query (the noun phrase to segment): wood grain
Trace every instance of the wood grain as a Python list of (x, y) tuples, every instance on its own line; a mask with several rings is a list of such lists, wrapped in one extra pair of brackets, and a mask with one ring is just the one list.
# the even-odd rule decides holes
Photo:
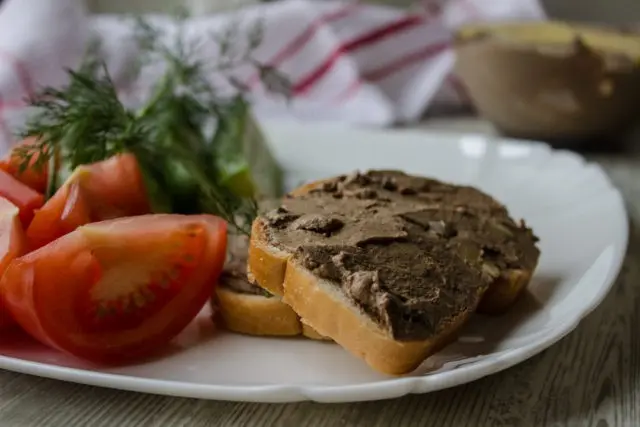
[(617, 157), (610, 155), (595, 158), (606, 167), (615, 183), (622, 189), (628, 204), (632, 224), (630, 246), (622, 272), (614, 288), (603, 303), (572, 333), (556, 345), (529, 361), (503, 372), (464, 386), (426, 395), (414, 395), (394, 400), (351, 404), (249, 404), (173, 398), (96, 388), (0, 371), (0, 426), (38, 426), (64, 427), (83, 426), (152, 426), (175, 427), (264, 425), (269, 426), (412, 426), (456, 427), (461, 426), (542, 426), (583, 427), (640, 426), (640, 155)]

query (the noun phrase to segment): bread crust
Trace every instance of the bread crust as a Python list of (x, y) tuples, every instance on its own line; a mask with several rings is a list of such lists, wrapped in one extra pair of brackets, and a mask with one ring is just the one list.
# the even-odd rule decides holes
[(238, 333), (257, 336), (296, 336), (301, 335), (314, 340), (329, 340), (307, 325), (303, 324), (295, 311), (278, 297), (268, 297), (237, 292), (217, 285), (213, 304), (215, 315), (221, 322), (226, 329)]
[(397, 341), (360, 311), (358, 307), (343, 297), (334, 289), (334, 285), (319, 279), (303, 267), (293, 262), (287, 254), (269, 245), (262, 221), (258, 218), (254, 222), (250, 244), (248, 264), (256, 284), (282, 297), (284, 303), (288, 304), (304, 320), (303, 325), (308, 325), (320, 334), (331, 338), (354, 355), (363, 359), (370, 366), (379, 372), (391, 375), (401, 375), (413, 371), (429, 356), (437, 352), (457, 337), (459, 330), (471, 313), (470, 311), (461, 313), (453, 319), (445, 332), (429, 340), (417, 341)]
[(332, 341), (331, 339), (327, 337), (320, 334), (314, 329), (311, 326), (307, 325), (303, 319), (300, 319), (302, 328), (302, 335), (308, 338), (316, 340), (327, 341)]
[[(265, 231), (262, 221), (256, 220), (252, 223), (251, 238), (248, 253), (247, 273), (256, 284), (273, 294), (282, 297), (284, 292), (283, 287), (286, 265), (287, 253), (274, 248), (270, 248), (265, 237)], [(261, 236), (256, 238), (253, 236)]]
[[(476, 311), (481, 314), (492, 315), (501, 315), (507, 312), (525, 292), (533, 274), (533, 270), (511, 269), (504, 273), (490, 285), (488, 289), (484, 294)], [(302, 185), (289, 193), (293, 196), (298, 196), (303, 195), (314, 189), (321, 187), (328, 180), (318, 180)], [(277, 276), (272, 279), (277, 279)]]
[(370, 366), (380, 372), (391, 375), (400, 375), (413, 371), (429, 356), (438, 351), (453, 339), (470, 313), (464, 312), (454, 319), (445, 332), (429, 340), (417, 341), (396, 341), (367, 317), (360, 312), (358, 308), (332, 289), (333, 285), (320, 280), (310, 272), (290, 259), (287, 263), (284, 285), (284, 294), (283, 301), (288, 304), (310, 325), (321, 334), (328, 336), (354, 355), (361, 358)]
[(494, 315), (500, 315), (506, 313), (526, 291), (527, 287), (530, 282), (532, 276), (532, 272), (519, 269), (513, 269), (507, 271), (492, 283), (484, 294), (476, 311), (481, 314)]
[[(218, 284), (215, 289), (211, 303), (216, 319), (220, 321), (226, 329), (239, 333), (257, 336), (296, 336), (301, 335), (311, 339), (320, 340), (329, 340), (329, 338), (322, 336), (307, 325), (303, 325), (300, 318), (290, 306), (284, 303), (280, 297), (281, 292), (271, 292), (274, 296), (259, 295), (240, 292)], [(266, 265), (260, 261), (267, 255), (253, 247), (254, 256), (259, 258), (256, 264), (266, 268), (258, 268), (258, 274), (262, 280), (272, 280), (280, 277), (268, 268), (274, 267), (267, 260)], [(254, 285), (257, 281), (247, 264), (247, 280)]]
[(216, 312), (226, 328), (232, 331), (249, 335), (268, 336), (293, 336), (302, 334), (302, 328), (297, 314), (287, 305), (278, 298), (268, 298), (263, 296), (239, 293), (217, 285), (215, 293), (216, 297)]

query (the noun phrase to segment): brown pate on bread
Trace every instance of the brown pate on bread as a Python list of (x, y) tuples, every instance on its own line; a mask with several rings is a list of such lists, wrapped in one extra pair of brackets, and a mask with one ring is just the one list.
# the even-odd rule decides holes
[(282, 302), (281, 298), (277, 297), (260, 287), (252, 283), (246, 272), (247, 266), (248, 237), (243, 235), (229, 235), (227, 258), (224, 269), (220, 277), (211, 301), (214, 313), (226, 329), (239, 333), (258, 336), (293, 336), (302, 335), (308, 338), (323, 340), (327, 339), (303, 323), (290, 306)]
[(332, 339), (379, 371), (390, 374), (408, 373), (452, 340), (471, 313), (477, 310), (492, 313), (502, 312), (512, 304), (525, 288), (537, 264), (539, 253), (533, 233), (523, 222), (517, 223), (511, 219), (505, 207), (489, 196), (474, 188), (449, 184), (396, 171), (380, 170), (341, 176), (308, 184), (294, 191), (282, 200), (281, 206), (258, 217), (253, 224), (249, 252), (248, 269), (258, 285), (283, 299), (309, 325), (321, 334)]

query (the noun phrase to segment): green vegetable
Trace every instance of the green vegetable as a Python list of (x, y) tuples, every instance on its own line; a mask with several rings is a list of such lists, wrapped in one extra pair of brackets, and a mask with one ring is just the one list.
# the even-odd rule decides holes
[(251, 114), (249, 104), (239, 95), (218, 117), (219, 122), (212, 146), (215, 152), (214, 157), (215, 163), (214, 167), (218, 170), (223, 184), (240, 196), (249, 197), (257, 192), (267, 197), (278, 197), (282, 183), (282, 174), (275, 160), (269, 151), (265, 143), (264, 138)]
[[(139, 19), (137, 39), (146, 57), (159, 57), (167, 64), (166, 72), (155, 86), (150, 100), (138, 110), (127, 109), (119, 100), (114, 85), (104, 64), (96, 58), (96, 45), (91, 46), (85, 61), (78, 70), (69, 70), (69, 84), (62, 89), (46, 88), (34, 97), (31, 104), (38, 109), (21, 136), (37, 136), (40, 154), (34, 167), (40, 167), (53, 159), (56, 152), (60, 154), (64, 171), (70, 171), (80, 165), (103, 160), (119, 153), (128, 152), (136, 155), (153, 210), (157, 212), (191, 213), (202, 212), (221, 216), (239, 231), (248, 235), (251, 222), (257, 213), (256, 196), (279, 196), (281, 189), (281, 171), (269, 152), (244, 96), (246, 89), (230, 75), (236, 66), (251, 64), (260, 76), (278, 82), (277, 88), (286, 95), (288, 88), (281, 75), (270, 67), (261, 65), (251, 58), (251, 53), (260, 44), (261, 28), (249, 32), (246, 51), (238, 51), (232, 44), (238, 36), (235, 24), (219, 38), (221, 58), (214, 70), (229, 78), (227, 82), (239, 90), (236, 94), (224, 96), (204, 78), (212, 69), (191, 56), (193, 46), (189, 46), (180, 30), (172, 46), (163, 43), (160, 32), (144, 20)], [(47, 197), (51, 196), (65, 178), (59, 173), (51, 175)], [(205, 130), (210, 122), (217, 124), (213, 136), (207, 136)], [(29, 164), (31, 153), (25, 150), (18, 153), (23, 156), (25, 168)]]

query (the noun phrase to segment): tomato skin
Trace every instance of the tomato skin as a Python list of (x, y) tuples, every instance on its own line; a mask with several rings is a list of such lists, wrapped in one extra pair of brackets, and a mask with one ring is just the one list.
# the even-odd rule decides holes
[[(207, 215), (188, 216), (176, 215), (144, 215), (89, 224), (51, 243), (12, 262), (0, 282), (0, 289), (7, 307), (16, 321), (35, 338), (47, 345), (78, 357), (99, 363), (114, 364), (145, 357), (162, 348), (196, 316), (209, 299), (212, 287), (221, 272), (226, 252), (226, 223), (219, 218)], [(163, 267), (163, 258), (156, 259), (152, 257), (157, 248), (171, 246), (166, 237), (188, 226), (194, 226), (205, 231), (200, 262), (193, 265), (187, 278), (173, 298), (135, 324), (121, 325), (115, 321), (112, 328), (87, 330), (84, 314), (78, 308), (78, 302), (86, 299), (87, 294), (101, 278), (121, 266), (123, 261), (131, 261), (147, 255), (155, 260), (152, 266)], [(129, 289), (130, 283), (116, 282), (111, 286)], [(100, 253), (107, 248), (107, 256)]]
[[(9, 201), (0, 197), (0, 276), (4, 273), (11, 261), (25, 253), (27, 248), (26, 238), (19, 217), (19, 209)], [(3, 329), (11, 325), (15, 325), (15, 322), (7, 310), (0, 297), (0, 329)]]
[(87, 171), (90, 176), (83, 184), (92, 207), (92, 213), (95, 221), (99, 221), (127, 216), (149, 214), (151, 210), (139, 165), (134, 155), (128, 153), (114, 156), (106, 160), (92, 164), (80, 166), (78, 169)]
[(36, 137), (29, 137), (17, 144), (4, 158), (0, 160), (0, 169), (8, 173), (21, 182), (36, 191), (42, 193), (46, 191), (48, 176), (48, 164), (42, 165), (44, 166), (36, 170), (33, 166), (37, 160), (39, 155), (39, 150), (35, 147), (31, 150), (33, 153), (27, 168), (20, 173), (20, 166), (22, 163), (22, 159), (17, 153), (16, 148), (18, 147), (22, 149), (26, 148), (28, 149), (37, 142)]
[(22, 222), (23, 226), (27, 227), (34, 216), (34, 210), (38, 209), (44, 204), (44, 196), (22, 183), (6, 172), (0, 170), (0, 197), (4, 197), (16, 206), (19, 210), (19, 215)]
[(78, 167), (56, 193), (36, 213), (27, 231), (27, 236), (33, 251), (85, 224), (121, 217), (145, 214), (150, 212), (150, 207), (136, 159), (131, 153), (112, 157), (104, 161)]
[(36, 212), (26, 232), (30, 249), (35, 250), (73, 231), (78, 227), (91, 222), (92, 220), (89, 204), (86, 197), (85, 191), (80, 181), (80, 174), (75, 174), (73, 178), (56, 192), (41, 209)]

